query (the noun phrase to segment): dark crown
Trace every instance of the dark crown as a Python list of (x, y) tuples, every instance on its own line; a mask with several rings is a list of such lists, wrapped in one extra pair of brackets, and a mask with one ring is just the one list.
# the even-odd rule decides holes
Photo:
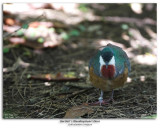
[(110, 51), (102, 51), (102, 54), (101, 55), (103, 59), (105, 62), (109, 62), (113, 56), (113, 53)]

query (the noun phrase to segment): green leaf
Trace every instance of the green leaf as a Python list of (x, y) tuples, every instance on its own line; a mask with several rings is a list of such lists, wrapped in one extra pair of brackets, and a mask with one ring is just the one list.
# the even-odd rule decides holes
[(75, 72), (66, 72), (68, 73), (64, 74), (64, 76), (70, 78), (75, 77), (76, 73), (75, 75)]
[(79, 36), (80, 34), (80, 32), (78, 30), (74, 29), (70, 31), (69, 35), (74, 36)]
[(22, 27), (24, 29), (28, 29), (29, 25), (27, 24), (23, 24)]
[(30, 33), (30, 36), (33, 38), (35, 38), (36, 34), (36, 31), (34, 31)]
[(17, 32), (18, 37), (19, 36), (22, 36), (24, 33), (23, 29), (19, 29)]
[(45, 42), (44, 41), (44, 40), (41, 36), (39, 39), (38, 37), (38, 42), (41, 43)]
[(121, 27), (123, 30), (127, 30), (129, 28), (127, 24), (122, 24)]
[(80, 4), (78, 8), (80, 9), (78, 10), (81, 10), (83, 12), (87, 12), (88, 10), (87, 6), (85, 5), (87, 4)]
[(8, 53), (10, 49), (8, 48), (3, 48), (3, 53)]
[(88, 31), (91, 32), (93, 32), (101, 29), (101, 25), (92, 25), (88, 27)]
[(130, 36), (134, 35), (132, 33), (132, 32), (129, 31), (128, 34)]
[(85, 31), (86, 30), (85, 26), (81, 25), (79, 25), (79, 29), (82, 31)]
[(29, 73), (27, 76), (28, 79), (32, 77), (31, 76)]
[(31, 52), (30, 51), (26, 51), (22, 54), (26, 56), (31, 56)]
[(50, 33), (51, 32), (55, 32), (55, 29), (53, 28), (49, 28)]
[(61, 36), (64, 40), (68, 40), (69, 39), (69, 35), (65, 32), (63, 32), (62, 31)]

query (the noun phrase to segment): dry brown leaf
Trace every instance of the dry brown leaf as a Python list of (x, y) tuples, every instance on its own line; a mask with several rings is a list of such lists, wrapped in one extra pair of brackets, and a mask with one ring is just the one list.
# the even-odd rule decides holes
[(40, 26), (43, 26), (48, 28), (53, 27), (53, 23), (51, 22), (42, 22), (34, 21), (36, 22), (31, 22), (29, 25), (29, 27), (36, 28)]
[(77, 118), (82, 116), (86, 114), (90, 114), (94, 112), (92, 108), (89, 106), (85, 105), (82, 105), (78, 106), (73, 106), (72, 108), (68, 109), (64, 117), (65, 118)]
[(13, 44), (24, 44), (26, 41), (24, 38), (18, 37), (12, 37), (8, 40)]
[(11, 18), (6, 18), (5, 20), (5, 24), (11, 26), (15, 24), (15, 20)]

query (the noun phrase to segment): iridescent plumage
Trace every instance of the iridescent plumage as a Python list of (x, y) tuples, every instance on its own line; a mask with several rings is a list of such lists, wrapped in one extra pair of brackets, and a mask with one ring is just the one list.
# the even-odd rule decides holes
[[(98, 51), (96, 55), (92, 57), (89, 63), (89, 70), (90, 80), (95, 87), (99, 88), (103, 91), (109, 91), (113, 90), (117, 88), (123, 87), (125, 82), (127, 79), (128, 74), (131, 70), (131, 68), (129, 60), (127, 55), (120, 47), (110, 44), (109, 43), (106, 47), (101, 50)], [(100, 98), (103, 99), (102, 96), (103, 95), (102, 93)]]

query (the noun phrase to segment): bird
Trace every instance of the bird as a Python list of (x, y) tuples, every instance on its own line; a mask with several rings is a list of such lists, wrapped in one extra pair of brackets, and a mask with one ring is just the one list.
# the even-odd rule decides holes
[[(129, 73), (130, 73), (131, 69), (131, 67), (129, 59), (125, 51), (121, 48), (115, 45), (109, 43), (95, 54), (90, 60), (89, 63), (89, 79), (94, 87), (99, 88), (101, 91), (99, 99), (95, 104), (98, 104), (103, 105), (108, 104), (109, 101), (114, 101), (113, 97), (114, 93), (114, 90), (120, 88), (124, 87), (126, 81)], [(112, 91), (112, 93), (109, 99), (105, 101), (106, 100), (103, 100), (103, 93), (108, 91)]]

